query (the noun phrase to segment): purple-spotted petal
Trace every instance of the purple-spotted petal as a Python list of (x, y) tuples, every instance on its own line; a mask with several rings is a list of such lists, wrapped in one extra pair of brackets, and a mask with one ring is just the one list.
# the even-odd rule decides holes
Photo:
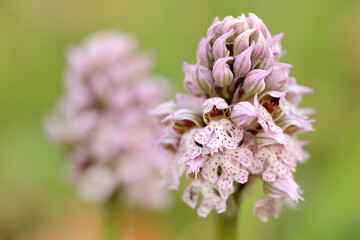
[[(247, 182), (249, 174), (245, 167), (250, 167), (251, 163), (253, 159), (252, 153), (249, 149), (242, 147), (233, 150), (227, 150), (223, 152), (215, 154), (208, 159), (205, 163), (202, 169), (202, 173), (203, 177), (212, 183), (217, 185), (220, 189), (224, 190), (232, 188), (233, 184), (233, 180), (234, 181), (244, 184), (243, 183)], [(221, 174), (222, 175), (218, 176), (218, 168), (221, 167)]]
[(198, 173), (199, 173), (201, 168), (202, 168), (204, 163), (206, 159), (206, 158), (202, 156), (199, 156), (195, 158), (187, 161), (188, 169), (188, 174), (195, 174), (195, 178), (196, 178)]
[(189, 161), (189, 160), (194, 159), (202, 154), (202, 148), (198, 146), (195, 142), (194, 137), (200, 130), (199, 128), (194, 128), (189, 131), (183, 134), (180, 144), (179, 153), (182, 155), (179, 159), (179, 163), (183, 163)]
[(257, 150), (254, 155), (254, 159), (251, 168), (252, 173), (257, 174), (262, 173), (263, 179), (266, 182), (274, 182), (278, 177), (286, 179), (291, 176), (290, 168), (284, 162), (282, 158), (279, 157), (282, 155), (279, 155), (277, 145), (273, 145), (269, 147), (263, 147)]
[(281, 199), (274, 199), (267, 195), (263, 196), (258, 202), (256, 202), (253, 210), (253, 214), (258, 216), (263, 222), (267, 222), (269, 217), (269, 215), (271, 215), (276, 218), (278, 218), (280, 214), (284, 201)]
[(243, 132), (242, 128), (236, 127), (230, 120), (226, 119), (219, 120), (215, 120), (211, 121), (208, 125), (195, 135), (195, 139), (198, 143), (202, 144), (211, 149), (211, 154), (218, 152), (218, 150), (223, 151), (224, 148), (229, 149), (233, 149), (237, 148), (239, 143), (242, 139)]
[(200, 193), (202, 196), (202, 200), (198, 207), (197, 212), (200, 217), (207, 217), (210, 211), (214, 209), (218, 213), (223, 213), (226, 209), (226, 199), (223, 199), (216, 194), (215, 190), (217, 190), (211, 183), (205, 180), (198, 179), (193, 181), (188, 185), (183, 194), (183, 201), (188, 204), (191, 208), (195, 208), (198, 203)]

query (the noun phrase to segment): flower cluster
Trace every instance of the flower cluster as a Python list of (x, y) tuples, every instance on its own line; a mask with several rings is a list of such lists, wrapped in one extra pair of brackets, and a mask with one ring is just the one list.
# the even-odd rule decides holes
[[(293, 177), (297, 162), (303, 162), (309, 157), (301, 148), (306, 144), (296, 139), (299, 133), (313, 131), (308, 115), (312, 113), (312, 109), (302, 109), (298, 107), (303, 95), (312, 92), (310, 88), (298, 85), (294, 78), (288, 76), (291, 65), (278, 62), (282, 54), (281, 41), (283, 34), (272, 36), (262, 21), (255, 15), (250, 13), (248, 17), (243, 14), (238, 18), (226, 17), (222, 20), (215, 18), (206, 35), (199, 43), (196, 55), (198, 61), (194, 64), (184, 63), (183, 68), (185, 74), (184, 85), (193, 96), (178, 94), (175, 101), (162, 104), (153, 110), (154, 114), (162, 118), (163, 129), (157, 136), (158, 143), (176, 154), (175, 158), (169, 161), (165, 177), (169, 188), (177, 189), (184, 171), (191, 181), (183, 194), (183, 199), (192, 209), (198, 205), (197, 211), (199, 216), (206, 217), (212, 209), (220, 213), (226, 211), (228, 198), (248, 182), (250, 176), (262, 178), (264, 184), (265, 196), (255, 204), (254, 213), (266, 222), (268, 215), (278, 216), (283, 204), (290, 199), (296, 202), (302, 199), (300, 190)], [(200, 193), (203, 197), (198, 206)]]
[(80, 46), (72, 47), (67, 53), (67, 68), (64, 80), (66, 92), (59, 102), (53, 114), (46, 119), (45, 126), (48, 136), (56, 143), (64, 148), (69, 155), (69, 161), (70, 171), (77, 183), (80, 195), (87, 200), (97, 202), (105, 201), (116, 191), (121, 190), (121, 194), (128, 199), (130, 204), (148, 208), (155, 208), (162, 207), (168, 200), (167, 192), (160, 187), (161, 183), (160, 173), (168, 158), (165, 151), (152, 147), (153, 135), (157, 125), (156, 121), (148, 116), (148, 111), (165, 99), (167, 90), (166, 82), (158, 77), (152, 77), (148, 74), (153, 67), (154, 59), (150, 53), (140, 54), (136, 53), (137, 44), (132, 37), (114, 32), (101, 32), (85, 40)]

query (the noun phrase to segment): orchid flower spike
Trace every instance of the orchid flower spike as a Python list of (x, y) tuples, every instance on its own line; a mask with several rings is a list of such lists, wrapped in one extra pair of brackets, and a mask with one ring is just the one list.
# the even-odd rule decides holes
[(310, 93), (311, 89), (297, 84), (294, 78), (288, 76), (292, 65), (278, 62), (282, 54), (281, 40), (283, 33), (272, 37), (263, 21), (251, 12), (247, 18), (244, 14), (236, 18), (229, 16), (222, 20), (217, 17), (207, 31), (206, 36), (202, 37), (198, 47), (196, 64), (184, 63), (185, 85), (192, 96), (184, 97), (173, 102), (173, 110), (162, 121), (162, 134), (168, 137), (158, 143), (168, 150), (169, 136), (176, 141), (170, 150), (176, 155), (168, 163), (165, 173), (167, 184), (171, 189), (177, 189), (180, 183), (180, 178), (184, 173), (191, 182), (183, 194), (183, 200), (192, 208), (197, 208), (197, 212), (200, 217), (205, 217), (213, 210), (217, 212), (234, 211), (234, 207), (227, 206), (234, 203), (234, 198), (255, 180), (264, 181), (265, 196), (255, 204), (254, 212), (261, 220), (266, 221), (270, 215), (277, 217), (284, 203), (290, 201), (298, 202), (302, 200), (301, 191), (293, 176), (298, 162), (304, 162), (309, 156), (303, 149), (304, 143), (296, 139), (299, 133), (313, 130), (311, 125), (313, 121), (308, 119), (309, 109), (300, 109), (299, 104), (304, 94)]
[[(45, 119), (45, 130), (52, 141), (64, 148), (68, 156), (69, 172), (81, 196), (86, 200), (94, 202), (104, 202), (117, 192), (132, 205), (150, 209), (160, 209), (165, 207), (170, 201), (168, 191), (160, 187), (162, 181), (161, 172), (166, 165), (169, 158), (166, 151), (160, 148), (154, 148), (152, 142), (157, 124), (156, 118), (152, 119), (147, 113), (166, 98), (167, 83), (162, 78), (151, 76), (150, 72), (154, 65), (154, 58), (147, 53), (140, 54), (136, 52), (137, 45), (135, 39), (125, 34), (109, 31), (95, 34), (78, 46), (72, 47), (67, 51), (67, 66), (64, 79), (66, 88), (63, 96), (52, 114)], [(168, 115), (175, 107), (169, 102), (156, 110), (158, 114)], [(163, 136), (162, 140), (167, 139), (169, 145), (176, 144), (174, 139)]]

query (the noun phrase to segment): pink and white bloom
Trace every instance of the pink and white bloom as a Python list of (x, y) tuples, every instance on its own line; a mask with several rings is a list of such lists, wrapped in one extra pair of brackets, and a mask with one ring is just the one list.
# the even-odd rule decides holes
[[(136, 52), (137, 44), (133, 38), (127, 35), (114, 32), (103, 32), (91, 36), (78, 46), (72, 47), (67, 51), (67, 66), (65, 76), (65, 92), (53, 114), (45, 120), (45, 129), (50, 139), (64, 148), (69, 156), (69, 166), (79, 193), (86, 200), (96, 202), (104, 202), (118, 191), (130, 204), (146, 208), (163, 208), (170, 201), (167, 191), (160, 187), (162, 181), (161, 174), (168, 161), (167, 151), (154, 147), (152, 142), (157, 126), (156, 120), (149, 115), (150, 110), (162, 102), (166, 98), (167, 86), (166, 81), (159, 77), (150, 76), (150, 72), (154, 65), (154, 58), (148, 53), (140, 54)], [(178, 136), (164, 133), (161, 137), (161, 141), (174, 148), (178, 147)], [(168, 103), (163, 105), (156, 110), (157, 114), (166, 116), (173, 112), (176, 107), (176, 103)], [(178, 114), (192, 119), (192, 115)], [(194, 113), (194, 119), (200, 118)]]
[[(183, 200), (194, 209), (198, 203), (199, 195), (203, 195), (203, 200), (198, 207), (198, 216), (205, 217), (214, 209), (218, 214), (226, 211), (228, 199), (233, 194), (239, 194), (242, 184), (250, 185), (249, 178), (262, 180), (265, 185), (265, 196), (255, 204), (254, 213), (264, 221), (271, 215), (277, 217), (282, 207), (289, 199), (297, 203), (302, 199), (300, 190), (293, 177), (298, 162), (302, 163), (309, 157), (302, 147), (307, 143), (297, 140), (297, 135), (302, 132), (313, 131), (312, 122), (308, 117), (312, 110), (298, 108), (303, 95), (311, 92), (311, 89), (297, 84), (294, 78), (289, 76), (292, 65), (278, 62), (283, 53), (281, 42), (283, 34), (272, 36), (263, 21), (251, 12), (247, 18), (244, 14), (236, 18), (229, 16), (221, 20), (217, 16), (198, 45), (196, 65), (184, 63), (185, 85), (193, 96), (192, 99), (201, 99), (201, 101), (189, 101), (186, 97), (177, 98), (173, 111), (166, 116), (157, 115), (162, 119), (162, 130), (179, 139), (171, 150), (177, 156), (170, 160), (165, 174), (171, 188), (177, 188), (183, 173), (191, 180), (184, 193)], [(168, 142), (165, 138), (162, 145), (166, 147)], [(196, 74), (200, 69), (202, 74)]]

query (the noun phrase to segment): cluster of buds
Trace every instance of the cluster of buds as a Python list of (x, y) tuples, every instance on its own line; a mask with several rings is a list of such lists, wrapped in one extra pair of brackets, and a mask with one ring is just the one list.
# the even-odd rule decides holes
[[(158, 144), (175, 153), (176, 157), (169, 161), (165, 178), (170, 189), (177, 189), (184, 171), (191, 182), (183, 194), (183, 199), (192, 209), (198, 205), (197, 212), (199, 216), (206, 217), (213, 209), (219, 213), (226, 211), (229, 200), (235, 196), (250, 179), (261, 178), (264, 183), (265, 196), (255, 204), (254, 213), (266, 222), (269, 215), (278, 216), (283, 204), (291, 200), (297, 202), (302, 199), (300, 189), (293, 176), (297, 162), (304, 162), (309, 156), (302, 148), (306, 143), (296, 139), (299, 133), (313, 131), (308, 115), (312, 113), (312, 109), (300, 109), (298, 106), (304, 94), (311, 93), (312, 89), (297, 84), (294, 78), (288, 76), (291, 64), (279, 63), (282, 54), (281, 41), (283, 34), (272, 36), (262, 21), (255, 15), (250, 13), (248, 17), (243, 14), (238, 18), (226, 17), (222, 20), (216, 17), (206, 34), (199, 43), (196, 55), (198, 61), (193, 65), (184, 62), (183, 69), (185, 74), (184, 85), (193, 96), (178, 94), (175, 101), (162, 104), (153, 110), (154, 114), (162, 118), (163, 129), (157, 135)], [(201, 203), (198, 203), (200, 194), (202, 195)]]
[(149, 73), (155, 63), (151, 53), (136, 54), (137, 45), (135, 40), (130, 36), (113, 32), (102, 32), (90, 37), (79, 46), (71, 48), (67, 53), (67, 67), (64, 79), (66, 93), (60, 100), (53, 114), (45, 120), (45, 129), (50, 139), (64, 148), (69, 155), (69, 166), (71, 174), (77, 184), (80, 195), (88, 201), (99, 202), (105, 201), (117, 191), (128, 200), (130, 204), (146, 208), (160, 208), (166, 205), (169, 199), (168, 193), (160, 187), (161, 171), (168, 158), (165, 151), (152, 147), (153, 135), (157, 125), (156, 121), (147, 115), (148, 110), (162, 102), (166, 96), (167, 88), (166, 82), (158, 77), (151, 77)]

